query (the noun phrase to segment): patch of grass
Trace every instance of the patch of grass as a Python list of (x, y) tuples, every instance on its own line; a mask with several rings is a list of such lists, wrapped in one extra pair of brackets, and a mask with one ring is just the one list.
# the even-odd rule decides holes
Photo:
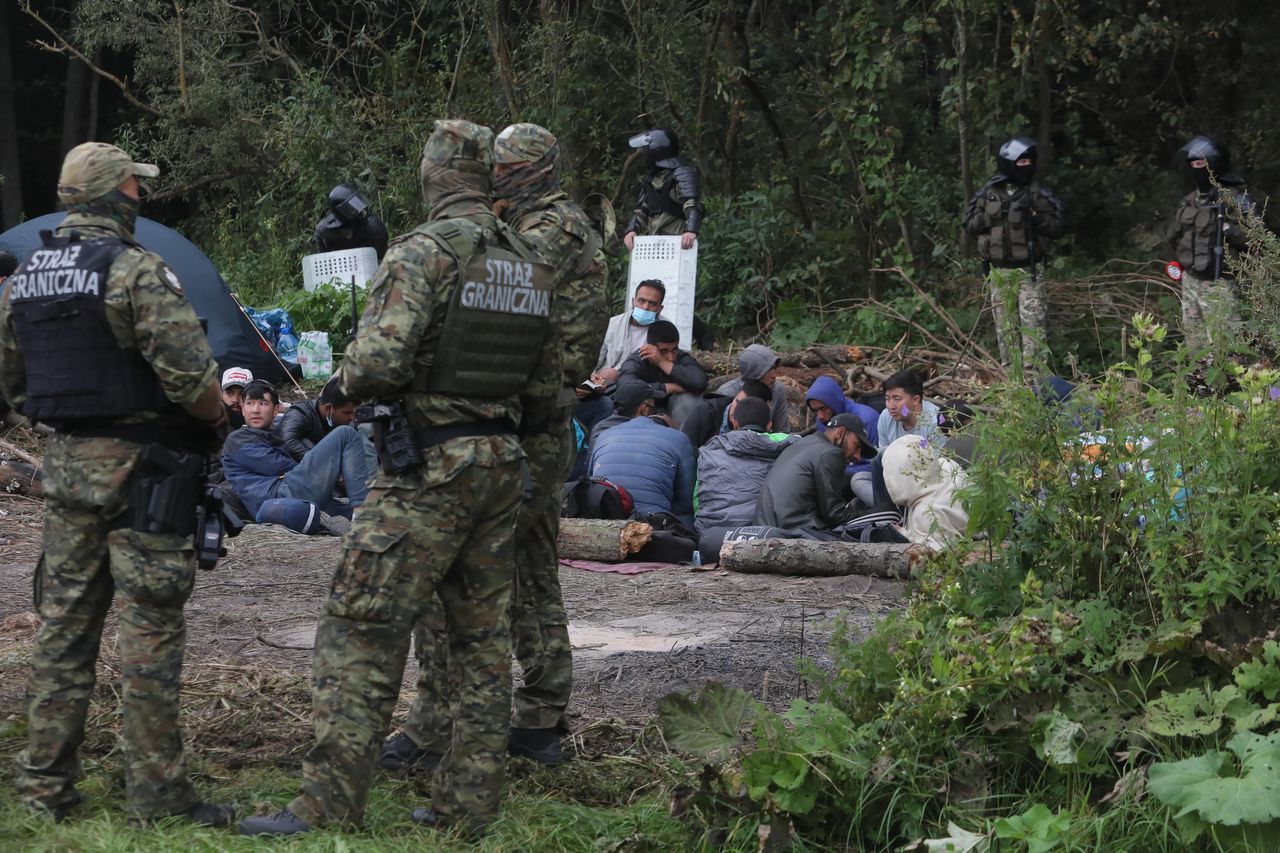
[[(485, 851), (540, 850), (552, 851), (661, 850), (688, 846), (684, 827), (669, 816), (660, 790), (629, 799), (621, 788), (605, 784), (601, 791), (613, 794), (614, 804), (587, 806), (562, 796), (552, 778), (559, 776), (571, 789), (581, 776), (603, 783), (635, 782), (649, 773), (616, 758), (596, 762), (582, 761), (554, 770), (543, 769), (530, 773), (515, 764), (501, 816), (484, 837), (473, 843), (457, 835), (418, 828), (408, 817), (413, 808), (429, 803), (429, 777), (378, 777), (371, 791), (363, 831), (346, 833), (331, 828), (300, 837), (270, 841), (270, 850), (402, 852), (408, 846), (442, 850), (463, 849)], [(264, 841), (237, 837), (232, 830), (202, 829), (173, 818), (143, 829), (129, 826), (124, 809), (122, 777), (118, 766), (90, 764), (79, 786), (87, 801), (62, 825), (28, 810), (9, 795), (0, 801), (0, 848), (30, 851), (110, 851), (114, 853), (163, 850), (208, 851), (264, 849)], [(213, 801), (234, 803), (240, 815), (279, 810), (298, 792), (298, 774), (275, 769), (249, 768), (230, 775), (213, 766), (193, 774), (203, 795)], [(12, 791), (11, 776), (4, 783)]]

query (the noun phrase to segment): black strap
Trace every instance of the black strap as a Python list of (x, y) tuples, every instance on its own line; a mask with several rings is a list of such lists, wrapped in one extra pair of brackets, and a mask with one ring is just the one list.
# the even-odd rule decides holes
[(499, 435), (516, 435), (516, 430), (507, 420), (496, 420), (481, 421), (443, 426), (414, 429), (414, 436), (420, 448), (424, 450), (457, 438)]

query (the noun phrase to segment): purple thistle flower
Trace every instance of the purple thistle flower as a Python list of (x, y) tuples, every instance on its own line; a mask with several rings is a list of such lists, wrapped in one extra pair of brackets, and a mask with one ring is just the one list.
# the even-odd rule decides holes
[(928, 449), (929, 445), (927, 438), (920, 438), (920, 445), (921, 449)]
[(900, 408), (900, 413), (903, 418), (908, 417), (910, 413), (909, 407), (905, 404)]
[(1280, 388), (1274, 386), (1269, 387), (1268, 395), (1270, 400), (1275, 401), (1280, 400)]

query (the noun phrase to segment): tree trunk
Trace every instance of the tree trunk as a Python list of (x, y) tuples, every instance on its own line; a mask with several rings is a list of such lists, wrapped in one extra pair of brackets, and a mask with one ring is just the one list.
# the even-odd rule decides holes
[(0, 229), (7, 230), (20, 222), (23, 210), (20, 155), (18, 146), (11, 47), (10, 3), (0, 3), (0, 175), (4, 176), (0, 187)]
[(605, 562), (618, 562), (637, 552), (652, 539), (652, 527), (645, 522), (565, 518), (560, 520), (560, 530), (557, 544), (559, 558)]
[(853, 574), (902, 579), (909, 578), (912, 563), (923, 554), (918, 548), (903, 544), (869, 544), (792, 539), (764, 539), (756, 540), (725, 542), (720, 552), (719, 566), (726, 570), (743, 573), (763, 573), (810, 576), (840, 576)]
[(1052, 124), (1052, 91), (1047, 59), (1048, 50), (1055, 37), (1051, 24), (1052, 7), (1050, 3), (1041, 0), (1037, 5), (1038, 27), (1036, 41), (1035, 71), (1037, 80), (1038, 126), (1037, 130), (1038, 152), (1036, 167), (1039, 174), (1043, 175), (1047, 173), (1053, 158), (1051, 138)]
[(68, 56), (65, 80), (63, 114), (61, 137), (61, 151), (63, 155), (76, 146), (91, 139), (88, 126), (91, 116), (90, 100), (91, 92), (91, 79), (96, 79), (96, 75), (92, 75), (86, 64), (77, 58)]
[(0, 460), (0, 491), (25, 495), (34, 498), (43, 498), (43, 490), (41, 472), (36, 468), (23, 462), (7, 460)]

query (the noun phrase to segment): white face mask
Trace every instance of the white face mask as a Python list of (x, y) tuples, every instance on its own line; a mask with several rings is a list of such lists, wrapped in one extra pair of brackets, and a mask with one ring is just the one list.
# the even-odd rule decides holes
[(333, 428), (334, 426), (334, 422), (330, 416), (325, 416), (325, 420), (328, 427)]

